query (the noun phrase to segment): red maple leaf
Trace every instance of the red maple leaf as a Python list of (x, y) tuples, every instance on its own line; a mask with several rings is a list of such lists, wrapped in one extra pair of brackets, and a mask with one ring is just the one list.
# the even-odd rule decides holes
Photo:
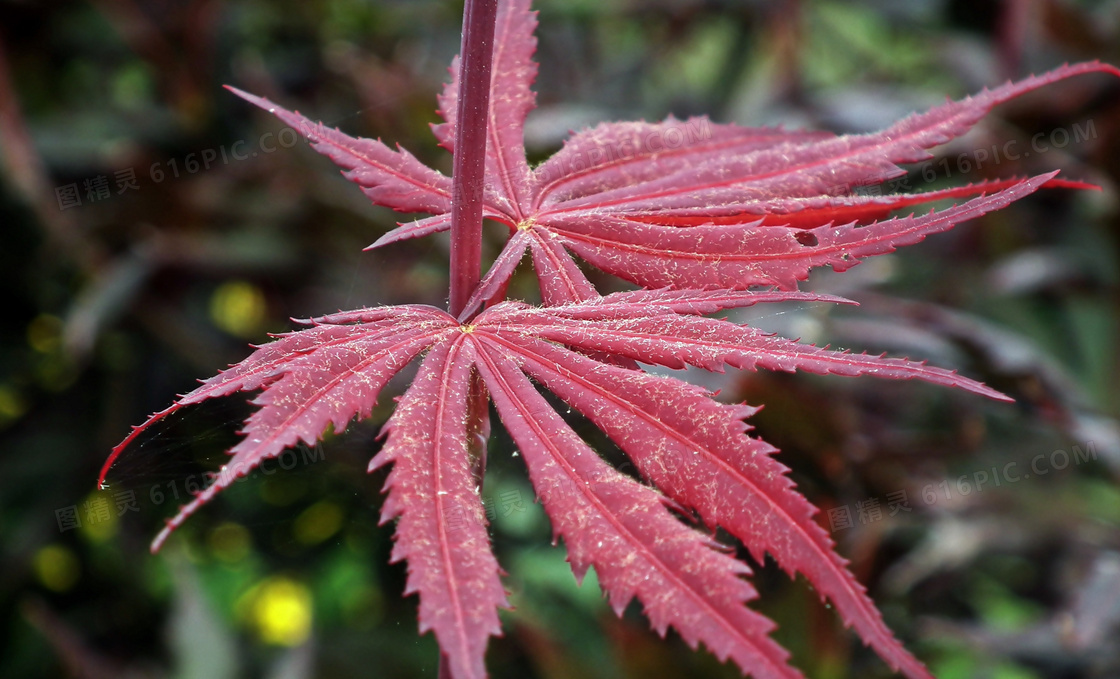
[[(1117, 70), (1097, 62), (1069, 65), (912, 116), (874, 134), (835, 136), (831, 134), (711, 123), (707, 118), (603, 124), (574, 134), (555, 155), (533, 170), (525, 160), (523, 122), (534, 104), (535, 15), (524, 0), (502, 3), (497, 29), (486, 160), (485, 216), (509, 226), (510, 237), (463, 314), (468, 317), (483, 301), (502, 296), (504, 286), (527, 250), (531, 252), (545, 305), (585, 300), (597, 294), (570, 256), (572, 252), (596, 267), (647, 288), (744, 288), (760, 285), (791, 289), (814, 267), (830, 265), (839, 272), (859, 263), (860, 258), (889, 252), (1003, 206), (1042, 184), (1015, 178), (917, 194), (865, 195), (852, 190), (906, 175), (898, 165), (931, 159), (927, 150), (966, 133), (993, 106), (1054, 81), (1087, 72)], [(445, 230), (451, 225), (451, 179), (427, 167), (403, 150), (393, 151), (377, 140), (355, 139), (256, 96), (229, 88), (299, 130), (318, 151), (330, 157), (377, 204), (405, 212), (428, 212), (434, 216), (402, 225), (378, 239), (371, 248)], [(451, 80), (438, 100), (446, 123), (432, 127), (441, 145), (453, 151), (454, 112), (459, 90), (454, 63)], [(942, 211), (876, 223), (898, 208), (977, 194), (979, 198)], [(1047, 176), (1051, 186), (1084, 187), (1088, 185)]]
[[(523, 122), (534, 104), (535, 15), (526, 0), (508, 0), (498, 7), (485, 158), (484, 215), (509, 226), (510, 238), (460, 314), (420, 305), (362, 309), (313, 319), (307, 328), (279, 336), (137, 427), (106, 461), (101, 478), (138, 433), (178, 408), (238, 392), (260, 392), (229, 462), (154, 540), (154, 550), (194, 511), (264, 460), (369, 415), (388, 380), (421, 355), (420, 369), (384, 429), (385, 443), (369, 468), (391, 465), (382, 522), (397, 521), (393, 560), (408, 560), (407, 592), (420, 594), (420, 631), (434, 631), (453, 677), (483, 678), (487, 639), (500, 633), (497, 609), (508, 605), (489, 543), (472, 436), (489, 430), (480, 420), (488, 396), (524, 458), (533, 484), (578, 578), (592, 565), (617, 613), (636, 596), (660, 634), (672, 625), (694, 648), (699, 642), (758, 678), (798, 677), (785, 651), (767, 636), (774, 624), (743, 605), (757, 594), (743, 577), (750, 570), (668, 509), (669, 505), (695, 511), (710, 528), (723, 527), (761, 559), (768, 553), (790, 574), (802, 573), (888, 664), (915, 679), (930, 674), (899, 644), (814, 517), (816, 510), (794, 487), (773, 448), (748, 434), (749, 406), (721, 404), (695, 385), (638, 370), (636, 362), (720, 371), (732, 367), (925, 380), (1008, 401), (981, 383), (918, 362), (817, 348), (707, 316), (720, 310), (781, 301), (846, 302), (841, 299), (795, 290), (811, 268), (828, 265), (839, 271), (1010, 203), (1046, 185), (1084, 186), (1045, 174), (921, 194), (852, 196), (852, 188), (901, 176), (899, 165), (930, 158), (926, 150), (962, 134), (994, 105), (1055, 80), (1090, 71), (1120, 72), (1099, 62), (1069, 66), (916, 114), (876, 134), (846, 136), (716, 124), (704, 118), (605, 124), (577, 133), (549, 161), (530, 169), (522, 145)], [(446, 229), (452, 222), (452, 181), (402, 150), (326, 128), (263, 99), (234, 90), (301, 131), (378, 205), (433, 215), (389, 232), (375, 246)], [(549, 405), (537, 388), (544, 388), (589, 418), (628, 455), (649, 485), (635, 481), (606, 464)], [(503, 300), (506, 283), (527, 250), (539, 277), (542, 306)], [(600, 296), (582, 273), (572, 255), (646, 289)], [(455, 76), (439, 98), (446, 123), (433, 128), (442, 145), (454, 152), (459, 81)], [(883, 219), (896, 208), (970, 195), (968, 202), (925, 215)]]

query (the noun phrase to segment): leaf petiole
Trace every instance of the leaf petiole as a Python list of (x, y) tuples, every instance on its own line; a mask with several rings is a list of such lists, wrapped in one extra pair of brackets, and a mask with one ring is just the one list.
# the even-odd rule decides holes
[(458, 317), (480, 281), (481, 263), (481, 238), (487, 125), (491, 84), (491, 73), (497, 6), (497, 0), (466, 0), (464, 14), (459, 77), (461, 91), (457, 104), (457, 124), (455, 130), (455, 152), (453, 160), (452, 189), (449, 312)]

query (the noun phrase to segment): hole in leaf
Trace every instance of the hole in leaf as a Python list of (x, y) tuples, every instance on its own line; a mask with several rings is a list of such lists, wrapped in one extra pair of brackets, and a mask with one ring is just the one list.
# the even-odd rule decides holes
[(795, 235), (796, 240), (802, 245), (811, 247), (818, 245), (818, 239), (811, 231), (798, 231)]

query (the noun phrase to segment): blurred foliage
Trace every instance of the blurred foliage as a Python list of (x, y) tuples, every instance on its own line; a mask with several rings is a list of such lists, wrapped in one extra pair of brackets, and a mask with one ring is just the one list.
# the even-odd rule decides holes
[[(272, 461), (187, 524), (160, 557), (145, 550), (162, 521), (219, 463), (249, 408), (239, 399), (194, 408), (138, 443), (100, 489), (92, 488), (99, 466), (130, 426), (245, 352), (245, 343), (291, 327), (289, 319), (364, 305), (445, 300), (447, 243), (437, 238), (361, 252), (400, 216), (372, 207), (333, 168), (275, 122), (220, 89), (225, 82), (272, 98), (352, 133), (395, 141), (447, 172), (451, 161), (427, 132), (447, 63), (458, 48), (461, 4), (432, 0), (179, 0), (34, 3), (0, 0), (0, 282), (7, 302), (0, 351), (0, 677), (410, 677), (436, 672), (435, 643), (416, 634), (415, 599), (402, 597), (404, 566), (388, 564), (392, 528), (376, 525), (383, 474), (364, 474), (391, 401), (345, 434)], [(743, 312), (742, 319), (807, 340), (905, 354), (966, 371), (1017, 397), (1012, 407), (920, 385), (768, 374), (695, 377), (729, 397), (768, 405), (752, 422), (782, 453), (801, 489), (822, 508), (822, 524), (851, 515), (833, 534), (893, 628), (943, 678), (1088, 678), (1120, 675), (1120, 427), (1120, 250), (1120, 83), (1082, 77), (1002, 107), (969, 135), (911, 171), (905, 190), (1057, 169), (1105, 188), (1101, 193), (1051, 191), (838, 277), (823, 271), (806, 288), (858, 297), (862, 309), (840, 312), (817, 305)], [(710, 0), (541, 0), (539, 108), (530, 119), (526, 144), (536, 160), (547, 156), (571, 129), (603, 120), (708, 114), (721, 121), (867, 131), (938, 101), (1063, 62), (1097, 57), (1120, 64), (1120, 4), (1086, 0), (750, 1)], [(484, 494), (515, 610), (504, 614), (506, 636), (493, 642), (488, 660), (494, 677), (738, 676), (735, 669), (651, 633), (635, 605), (617, 620), (598, 594), (593, 573), (577, 587), (505, 434), (495, 430)], [(825, 679), (890, 676), (803, 583), (758, 563), (759, 610), (781, 623), (777, 636), (809, 676)], [(511, 290), (532, 299), (533, 282), (523, 277)]]

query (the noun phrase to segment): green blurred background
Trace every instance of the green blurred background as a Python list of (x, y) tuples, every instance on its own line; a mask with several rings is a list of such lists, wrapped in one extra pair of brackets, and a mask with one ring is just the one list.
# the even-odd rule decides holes
[[(146, 545), (206, 470), (217, 468), (249, 408), (237, 398), (187, 411), (136, 444), (98, 491), (97, 472), (112, 446), (147, 416), (297, 318), (370, 304), (445, 301), (447, 242), (435, 237), (363, 254), (361, 250), (395, 222), (280, 124), (220, 88), (232, 83), (350, 132), (398, 143), (447, 173), (451, 162), (428, 132), (447, 64), (458, 48), (462, 5), (440, 1), (109, 0), (40, 2), (0, 1), (0, 277), (6, 307), (0, 333), (0, 677), (171, 677), (179, 679), (435, 676), (437, 651), (431, 636), (417, 637), (415, 597), (402, 598), (404, 566), (388, 564), (392, 528), (376, 525), (384, 475), (365, 475), (390, 399), (368, 421), (269, 464), (193, 518), (157, 557)], [(1084, 76), (1002, 106), (966, 138), (939, 150), (938, 161), (914, 167), (903, 189), (920, 190), (1061, 168), (1066, 176), (1100, 184), (1103, 192), (1050, 191), (839, 277), (822, 271), (805, 288), (853, 296), (864, 306), (841, 312), (818, 305), (751, 311), (738, 319), (811, 341), (927, 359), (986, 381), (1018, 399), (1009, 406), (926, 385), (767, 374), (696, 375), (728, 398), (767, 406), (752, 423), (774, 445), (897, 633), (943, 679), (1120, 676), (1120, 393), (1117, 354), (1120, 314), (1120, 81)], [(717, 120), (866, 132), (942, 100), (1069, 61), (1098, 58), (1120, 64), (1120, 4), (1113, 2), (950, 0), (831, 2), (549, 0), (541, 9), (539, 104), (527, 127), (527, 146), (537, 162), (557, 148), (567, 131), (603, 120), (710, 114)], [(593, 576), (577, 588), (503, 431), (494, 436), (484, 495), (514, 605), (487, 656), (493, 677), (735, 677), (738, 670), (652, 633), (635, 605), (618, 620), (600, 597)], [(891, 676), (801, 580), (791, 581), (769, 562), (756, 565), (757, 608), (781, 624), (776, 636), (810, 677), (826, 679)], [(512, 294), (533, 299), (533, 277), (518, 275)]]

